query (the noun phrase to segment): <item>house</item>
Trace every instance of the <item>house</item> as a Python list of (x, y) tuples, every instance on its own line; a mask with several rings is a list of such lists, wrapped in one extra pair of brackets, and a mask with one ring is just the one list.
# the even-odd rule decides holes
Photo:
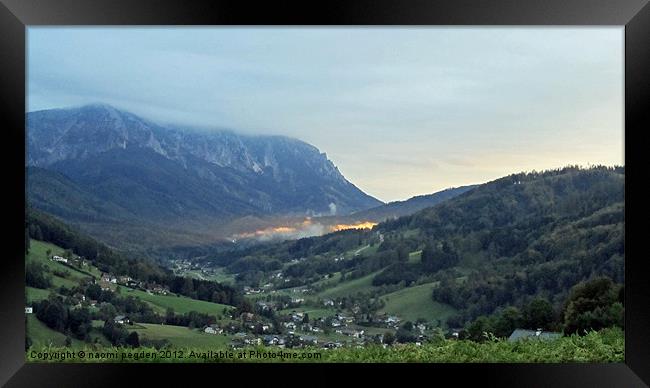
[(130, 322), (130, 318), (129, 320), (128, 316), (123, 315), (119, 315), (114, 318), (114, 323), (125, 324), (131, 323)]
[(90, 299), (89, 301), (89, 305), (92, 306), (96, 306), (97, 302), (98, 301)]
[(336, 317), (338, 321), (342, 323), (344, 322), (349, 324), (354, 322), (354, 318), (345, 316), (340, 314), (336, 314)]
[(388, 326), (396, 326), (399, 324), (400, 320), (398, 317), (394, 316), (389, 316), (385, 321)]
[(31, 307), (25, 307), (25, 313), (28, 314), (32, 314), (33, 312), (33, 308)]
[(330, 299), (326, 300), (322, 303), (326, 306), (334, 306), (334, 301)]
[(252, 337), (248, 337), (244, 339), (244, 343), (250, 345), (261, 345), (262, 343), (262, 339), (260, 338)]
[(142, 283), (134, 280), (130, 280), (126, 282), (126, 284), (128, 287), (135, 288), (142, 287)]
[(54, 255), (52, 258), (53, 261), (67, 263), (68, 261), (68, 259), (62, 257), (57, 255)]
[(363, 336), (364, 332), (363, 330), (359, 331), (354, 329), (352, 329), (347, 328), (342, 330), (342, 334), (348, 336), (350, 336), (356, 338), (360, 338)]
[(539, 328), (537, 330), (515, 329), (508, 339), (508, 341), (512, 342), (517, 341), (523, 339), (534, 339), (549, 340), (561, 337), (563, 334), (556, 332), (546, 332)]
[(316, 345), (318, 342), (318, 338), (314, 336), (310, 336), (306, 335), (305, 336), (301, 336), (299, 337), (300, 341), (301, 341), (307, 344), (311, 344)]
[(291, 319), (295, 322), (302, 322), (302, 321), (304, 317), (304, 313), (300, 312), (294, 312), (293, 314), (292, 312)]
[(151, 291), (156, 294), (160, 294), (165, 295), (168, 293), (168, 290), (165, 288), (161, 286), (157, 285), (155, 285), (152, 289)]
[(312, 329), (312, 325), (308, 324), (302, 324), (301, 326), (301, 330), (304, 331), (311, 331)]
[(101, 288), (102, 291), (112, 291), (112, 288), (110, 286), (110, 282), (106, 282), (102, 280), (99, 284)]
[(266, 345), (275, 345), (279, 344), (279, 340), (281, 339), (277, 336), (271, 335), (267, 335), (263, 337), (263, 340)]
[(86, 300), (86, 296), (80, 293), (75, 293), (73, 296), (74, 299), (82, 302)]
[(223, 329), (222, 329), (217, 325), (212, 324), (204, 328), (204, 332), (208, 334), (219, 334), (223, 333)]
[(258, 294), (262, 292), (262, 290), (257, 288), (252, 288), (247, 286), (243, 288), (243, 289), (246, 295), (254, 294)]
[(133, 280), (131, 277), (127, 276), (120, 276), (118, 280), (120, 284), (129, 284), (127, 283)]
[(268, 311), (273, 309), (277, 307), (277, 304), (274, 302), (259, 301), (255, 304), (263, 311)]

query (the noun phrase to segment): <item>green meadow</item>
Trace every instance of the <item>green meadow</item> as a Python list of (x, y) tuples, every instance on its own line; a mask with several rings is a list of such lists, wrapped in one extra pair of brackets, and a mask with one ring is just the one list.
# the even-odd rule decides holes
[(444, 325), (447, 318), (453, 315), (456, 311), (453, 307), (434, 301), (431, 296), (436, 283), (427, 283), (403, 289), (382, 296), (381, 299), (385, 302), (385, 306), (379, 311), (392, 315), (396, 315), (404, 321), (410, 320), (414, 322), (419, 318), (423, 318), (430, 322), (436, 322), (437, 319)]

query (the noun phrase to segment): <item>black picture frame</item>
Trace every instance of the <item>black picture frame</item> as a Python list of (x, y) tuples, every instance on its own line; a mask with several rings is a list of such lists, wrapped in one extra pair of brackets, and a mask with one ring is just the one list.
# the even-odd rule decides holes
[(211, 0), (182, 1), (178, 0), (0, 0), (0, 85), (3, 137), (2, 165), (5, 172), (5, 245), (1, 270), (0, 295), (0, 383), (9, 386), (65, 386), (132, 385), (137, 381), (151, 383), (151, 379), (187, 385), (197, 377), (211, 377), (211, 386), (224, 371), (247, 384), (255, 377), (273, 383), (299, 372), (323, 377), (322, 382), (335, 380), (332, 371), (350, 372), (363, 378), (410, 380), (413, 373), (442, 382), (451, 377), (456, 385), (475, 379), (479, 383), (497, 386), (617, 386), (634, 387), (650, 385), (650, 288), (644, 269), (644, 256), (638, 241), (643, 230), (626, 227), (625, 362), (608, 364), (489, 364), (347, 365), (241, 365), (71, 364), (25, 364), (24, 272), (24, 226), (25, 178), (25, 27), (40, 25), (386, 25), (450, 25), (625, 26), (625, 107), (626, 225), (635, 224), (645, 216), (641, 209), (646, 193), (642, 174), (646, 167), (636, 161), (644, 156), (645, 133), (649, 128), (650, 76), (650, 7), (647, 0), (608, 1), (604, 0), (502, 0), (498, 1), (362, 0), (271, 1), (263, 2)]

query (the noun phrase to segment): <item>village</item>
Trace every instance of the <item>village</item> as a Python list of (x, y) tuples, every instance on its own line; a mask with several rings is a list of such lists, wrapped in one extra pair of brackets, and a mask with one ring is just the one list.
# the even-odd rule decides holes
[[(251, 346), (264, 346), (287, 348), (317, 347), (327, 349), (346, 347), (363, 347), (369, 344), (376, 344), (386, 347), (396, 343), (413, 343), (418, 346), (437, 338), (458, 339), (462, 328), (451, 328), (443, 330), (440, 326), (421, 319), (411, 322), (396, 315), (360, 307), (367, 300), (343, 297), (321, 298), (311, 286), (282, 288), (286, 280), (281, 270), (268, 275), (267, 282), (259, 287), (242, 286), (242, 293), (249, 302), (250, 307), (246, 312), (235, 308), (221, 314), (217, 311), (211, 314), (219, 318), (199, 327), (192, 326), (186, 329), (208, 336), (224, 336), (227, 343), (233, 350)], [(142, 291), (149, 295), (176, 297), (166, 286), (100, 271), (92, 266), (82, 257), (65, 252), (63, 256), (50, 255), (50, 260), (75, 270), (93, 271), (91, 283), (110, 293), (120, 292), (120, 286), (125, 292)], [(218, 275), (213, 268), (204, 268), (190, 261), (177, 261), (173, 263), (176, 273), (188, 274), (191, 270), (197, 277), (208, 277)], [(68, 303), (72, 309), (84, 307), (100, 308), (101, 303), (77, 291), (68, 297)], [(528, 337), (536, 337), (544, 339), (556, 338), (560, 333), (544, 332), (541, 328), (535, 331), (516, 329), (510, 337), (510, 341)], [(127, 313), (118, 311), (112, 320), (113, 324), (123, 325), (128, 328), (137, 328), (140, 323), (133, 320)]]

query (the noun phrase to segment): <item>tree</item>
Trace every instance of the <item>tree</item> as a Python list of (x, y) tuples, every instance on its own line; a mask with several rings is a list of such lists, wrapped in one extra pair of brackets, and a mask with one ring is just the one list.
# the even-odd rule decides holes
[(61, 332), (65, 329), (67, 321), (67, 311), (61, 302), (58, 298), (53, 298), (50, 300), (43, 300), (38, 305), (37, 314), (37, 318), (43, 322), (49, 327), (53, 329)]
[(192, 279), (188, 277), (184, 278), (184, 282), (180, 293), (187, 296), (191, 296), (194, 292), (194, 283)]
[(308, 313), (305, 313), (303, 318), (302, 323), (306, 323), (305, 324), (309, 323), (309, 317)]
[(422, 251), (421, 257), (421, 261), (423, 268), (426, 272), (434, 272), (435, 266), (435, 255), (434, 250), (430, 243), (426, 243)]
[(617, 326), (623, 327), (624, 308), (621, 302), (620, 303), (622, 286), (614, 284), (609, 278), (603, 277), (599, 277), (586, 282), (582, 282), (573, 287), (567, 300), (563, 311), (564, 325), (564, 329), (566, 333), (573, 333), (584, 334), (585, 330), (598, 330), (606, 327)]
[(85, 294), (88, 298), (96, 300), (100, 298), (101, 292), (101, 287), (97, 284), (90, 284), (86, 289)]
[(67, 326), (69, 330), (73, 335), (82, 340), (86, 339), (88, 334), (92, 328), (92, 323), (89, 311), (85, 307), (80, 309), (70, 309), (68, 312), (68, 317)]
[(43, 239), (43, 235), (41, 229), (39, 225), (36, 225), (34, 229), (34, 231), (33, 238), (37, 240), (42, 241)]
[(493, 327), (495, 336), (500, 337), (507, 337), (517, 328), (521, 326), (522, 320), (521, 312), (516, 307), (510, 306), (507, 307), (499, 314), (494, 322), (494, 327)]
[(465, 331), (467, 338), (473, 341), (477, 342), (481, 342), (485, 340), (484, 333), (493, 333), (494, 331), (492, 324), (489, 318), (485, 316), (480, 316), (473, 322), (468, 325)]
[(26, 265), (26, 285), (32, 287), (44, 289), (50, 288), (52, 284), (51, 277), (46, 274), (44, 265), (40, 263), (34, 262), (30, 260)]
[(415, 342), (416, 340), (416, 336), (409, 330), (407, 330), (402, 327), (398, 329), (395, 335), (395, 339), (400, 343), (404, 343)]
[(126, 344), (132, 347), (139, 347), (140, 345), (138, 333), (136, 331), (132, 331), (128, 336), (126, 340)]
[(527, 329), (538, 329), (536, 328), (548, 329), (555, 320), (553, 308), (548, 300), (541, 298), (535, 298), (524, 307), (522, 312), (523, 324)]
[(404, 245), (400, 245), (397, 250), (397, 258), (398, 262), (402, 262), (403, 263), (408, 261), (409, 257), (409, 253), (407, 249)]
[(392, 345), (395, 341), (395, 337), (393, 333), (391, 332), (386, 332), (383, 337), (383, 343), (388, 345)]
[(117, 312), (116, 308), (111, 304), (109, 303), (102, 303), (100, 306), (99, 316), (104, 320), (111, 320), (116, 316)]

